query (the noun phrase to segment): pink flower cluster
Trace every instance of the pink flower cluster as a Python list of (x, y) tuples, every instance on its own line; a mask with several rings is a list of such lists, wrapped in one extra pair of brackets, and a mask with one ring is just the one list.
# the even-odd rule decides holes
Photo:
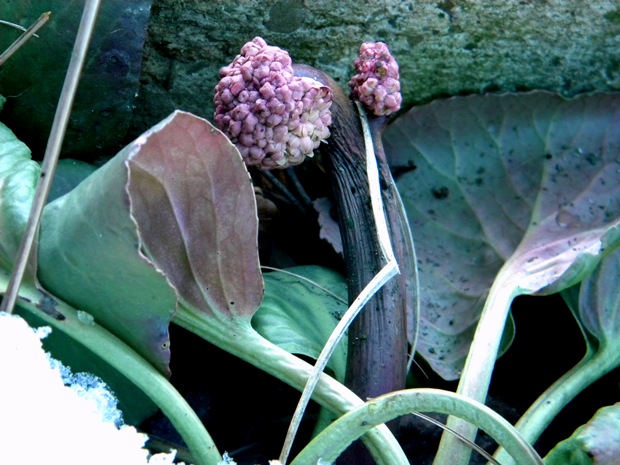
[(247, 165), (257, 165), (262, 169), (284, 168), (299, 164), (330, 135), (332, 92), (330, 88), (313, 79), (294, 75), (291, 58), (287, 52), (277, 47), (270, 46), (260, 36), (246, 43), (231, 65), (220, 69), (220, 80), (215, 89), (215, 122), (238, 148)]
[(386, 44), (379, 42), (366, 42), (361, 45), (359, 55), (354, 64), (357, 74), (348, 82), (352, 90), (352, 95), (366, 105), (371, 112), (376, 115), (388, 115), (400, 109), (402, 98), (400, 92), (399, 71), (398, 64), (392, 56)]

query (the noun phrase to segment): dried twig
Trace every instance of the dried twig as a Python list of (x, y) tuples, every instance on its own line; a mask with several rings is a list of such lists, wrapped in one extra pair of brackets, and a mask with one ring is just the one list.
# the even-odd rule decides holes
[(48, 196), (68, 122), (77, 87), (94, 27), (101, 0), (87, 0), (83, 12), (69, 66), (58, 104), (43, 161), (39, 181), (22, 241), (16, 257), (14, 266), (6, 292), (0, 305), (0, 311), (11, 313), (15, 304), (20, 286), (23, 280), (27, 265), (33, 251), (33, 246), (38, 230), (43, 209)]
[(24, 31), (22, 35), (5, 50), (0, 56), (0, 67), (34, 35), (49, 19), (51, 15), (51, 12), (44, 12), (27, 30), (18, 25), (0, 20), (1, 24), (9, 25), (15, 27)]

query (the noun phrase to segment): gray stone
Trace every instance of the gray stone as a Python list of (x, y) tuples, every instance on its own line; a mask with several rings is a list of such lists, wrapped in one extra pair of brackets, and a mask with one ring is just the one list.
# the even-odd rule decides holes
[(620, 4), (611, 0), (365, 0), (350, 1), (272, 0), (202, 1), (154, 0), (143, 68), (142, 81), (134, 125), (140, 132), (178, 108), (211, 118), (213, 111), (212, 98), (220, 67), (230, 63), (245, 42), (261, 35), (268, 43), (287, 49), (295, 62), (310, 64), (328, 73), (345, 87), (352, 72), (352, 64), (362, 41), (385, 41), (400, 64), (404, 108), (442, 96), (473, 93), (548, 89), (568, 96), (590, 91), (617, 90), (620, 86)]

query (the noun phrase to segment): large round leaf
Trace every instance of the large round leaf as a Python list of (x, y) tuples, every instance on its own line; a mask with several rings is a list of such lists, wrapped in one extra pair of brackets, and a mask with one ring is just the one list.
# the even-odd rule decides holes
[(418, 254), (422, 305), (419, 351), (445, 379), (458, 378), (488, 291), (500, 270), (508, 294), (556, 292), (582, 279), (596, 264), (605, 248), (613, 247), (618, 242), (620, 217), (620, 97), (615, 94), (592, 95), (569, 100), (544, 92), (530, 94), (474, 96), (448, 99), (413, 109), (388, 128), (385, 135), (385, 144), (410, 221)]
[(604, 350), (609, 351), (611, 356), (620, 358), (620, 293), (617, 286), (620, 281), (620, 248), (616, 250), (604, 259), (590, 276), (582, 282), (580, 289), (578, 311), (578, 318), (590, 335), (597, 339), (600, 347)]

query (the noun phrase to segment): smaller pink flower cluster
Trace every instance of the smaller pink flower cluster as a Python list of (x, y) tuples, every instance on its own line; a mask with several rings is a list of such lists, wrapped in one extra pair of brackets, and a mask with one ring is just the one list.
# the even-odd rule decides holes
[(269, 46), (262, 38), (258, 37), (246, 43), (231, 65), (221, 69), (220, 80), (215, 89), (215, 121), (219, 128), (226, 133), (239, 150), (247, 165), (257, 165), (263, 169), (283, 168), (301, 163), (307, 156), (311, 157), (314, 151), (330, 134), (332, 93), (330, 88), (310, 78), (294, 76), (290, 54), (277, 47)]
[(354, 64), (357, 74), (348, 82), (352, 90), (352, 95), (366, 105), (371, 112), (376, 115), (388, 115), (400, 109), (402, 98), (400, 92), (399, 71), (398, 64), (392, 56), (386, 44), (379, 42), (366, 42), (361, 45), (359, 55)]

